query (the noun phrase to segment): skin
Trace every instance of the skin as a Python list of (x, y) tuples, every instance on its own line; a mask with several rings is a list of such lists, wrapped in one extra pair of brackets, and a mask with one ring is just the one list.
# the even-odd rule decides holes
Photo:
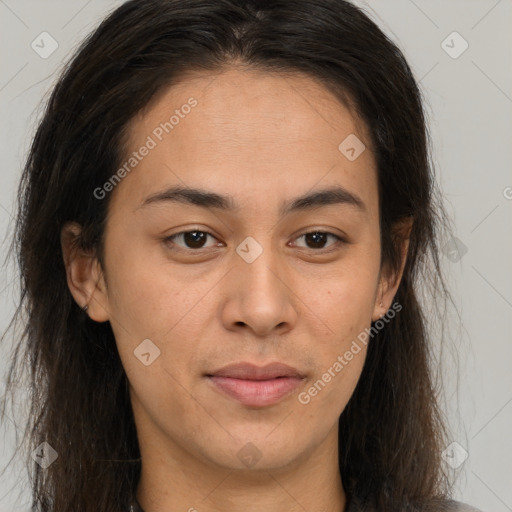
[[(275, 74), (232, 66), (217, 74), (196, 74), (164, 91), (131, 122), (127, 154), (140, 148), (152, 131), (192, 97), (199, 102), (110, 193), (103, 269), (93, 255), (70, 249), (70, 241), (80, 230), (74, 223), (63, 228), (62, 243), (70, 291), (79, 305), (88, 304), (88, 316), (96, 322), (110, 321), (127, 376), (142, 456), (142, 474), (136, 495), (145, 512), (183, 511), (216, 512), (344, 511), (347, 501), (338, 469), (338, 419), (358, 383), (366, 353), (365, 346), (307, 405), (300, 402), (297, 396), (311, 387), (351, 345), (354, 339), (390, 308), (401, 277), (381, 269), (376, 165), (366, 129), (329, 91), (308, 76)], [(204, 375), (239, 360), (260, 365), (279, 360), (300, 370), (305, 376), (298, 389), (277, 403), (263, 408), (247, 407), (217, 391)], [(176, 184), (231, 195), (239, 207), (232, 212), (164, 200), (140, 207), (146, 197)], [(343, 187), (363, 200), (364, 210), (348, 204), (327, 205), (279, 217), (280, 205), (301, 195), (336, 185)], [(349, 134), (356, 134), (367, 149), (351, 162), (337, 148)], [(264, 249), (260, 256), (248, 264), (235, 250), (250, 235)], [(146, 367), (133, 352), (147, 338), (160, 349), (160, 356)], [(166, 242), (164, 238), (193, 229), (212, 233), (200, 245), (181, 236)], [(237, 454), (250, 441), (261, 458), (249, 468)], [(348, 240), (343, 244), (330, 235), (318, 244), (303, 235), (312, 231), (332, 233)], [(402, 249), (404, 264), (407, 240)]]

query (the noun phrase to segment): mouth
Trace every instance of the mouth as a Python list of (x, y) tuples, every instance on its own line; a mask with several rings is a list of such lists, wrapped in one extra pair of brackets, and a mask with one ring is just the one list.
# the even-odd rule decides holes
[(297, 377), (277, 377), (273, 379), (261, 380), (251, 380), (217, 376), (213, 375), (208, 377), (215, 387), (224, 394), (236, 400), (247, 407), (263, 407), (275, 404), (296, 389), (303, 380)]
[(212, 384), (216, 390), (248, 407), (263, 407), (275, 404), (294, 391), (306, 377), (293, 367), (280, 363), (274, 363), (261, 367), (248, 363), (237, 363), (225, 367), (210, 374), (205, 375)]

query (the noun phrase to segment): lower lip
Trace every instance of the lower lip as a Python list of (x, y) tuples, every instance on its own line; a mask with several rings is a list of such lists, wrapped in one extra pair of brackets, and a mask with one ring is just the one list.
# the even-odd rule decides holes
[(231, 397), (234, 398), (244, 405), (254, 407), (261, 407), (270, 405), (276, 403), (296, 389), (303, 379), (296, 377), (283, 377), (267, 380), (246, 380), (226, 377), (214, 376), (209, 376), (210, 381), (219, 389)]

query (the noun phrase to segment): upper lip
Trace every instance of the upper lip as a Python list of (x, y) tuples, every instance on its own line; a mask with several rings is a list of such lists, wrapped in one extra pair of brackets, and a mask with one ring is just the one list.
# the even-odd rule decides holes
[(226, 377), (249, 380), (266, 380), (281, 377), (294, 377), (303, 378), (303, 375), (295, 368), (285, 364), (277, 362), (270, 363), (264, 366), (259, 366), (249, 363), (241, 362), (228, 365), (212, 373), (208, 374), (208, 376), (213, 376)]

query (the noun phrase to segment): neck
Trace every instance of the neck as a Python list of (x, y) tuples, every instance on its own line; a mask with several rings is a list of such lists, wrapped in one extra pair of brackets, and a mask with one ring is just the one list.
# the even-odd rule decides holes
[(142, 467), (136, 497), (144, 512), (184, 511), (191, 512), (233, 512), (241, 510), (248, 512), (303, 512), (307, 510), (321, 510), (327, 512), (343, 512), (346, 507), (346, 497), (341, 480), (338, 463), (337, 434), (337, 424), (323, 443), (310, 454), (279, 468), (239, 469), (214, 466), (183, 453), (179, 449), (167, 450), (155, 450), (157, 443), (141, 444)]

